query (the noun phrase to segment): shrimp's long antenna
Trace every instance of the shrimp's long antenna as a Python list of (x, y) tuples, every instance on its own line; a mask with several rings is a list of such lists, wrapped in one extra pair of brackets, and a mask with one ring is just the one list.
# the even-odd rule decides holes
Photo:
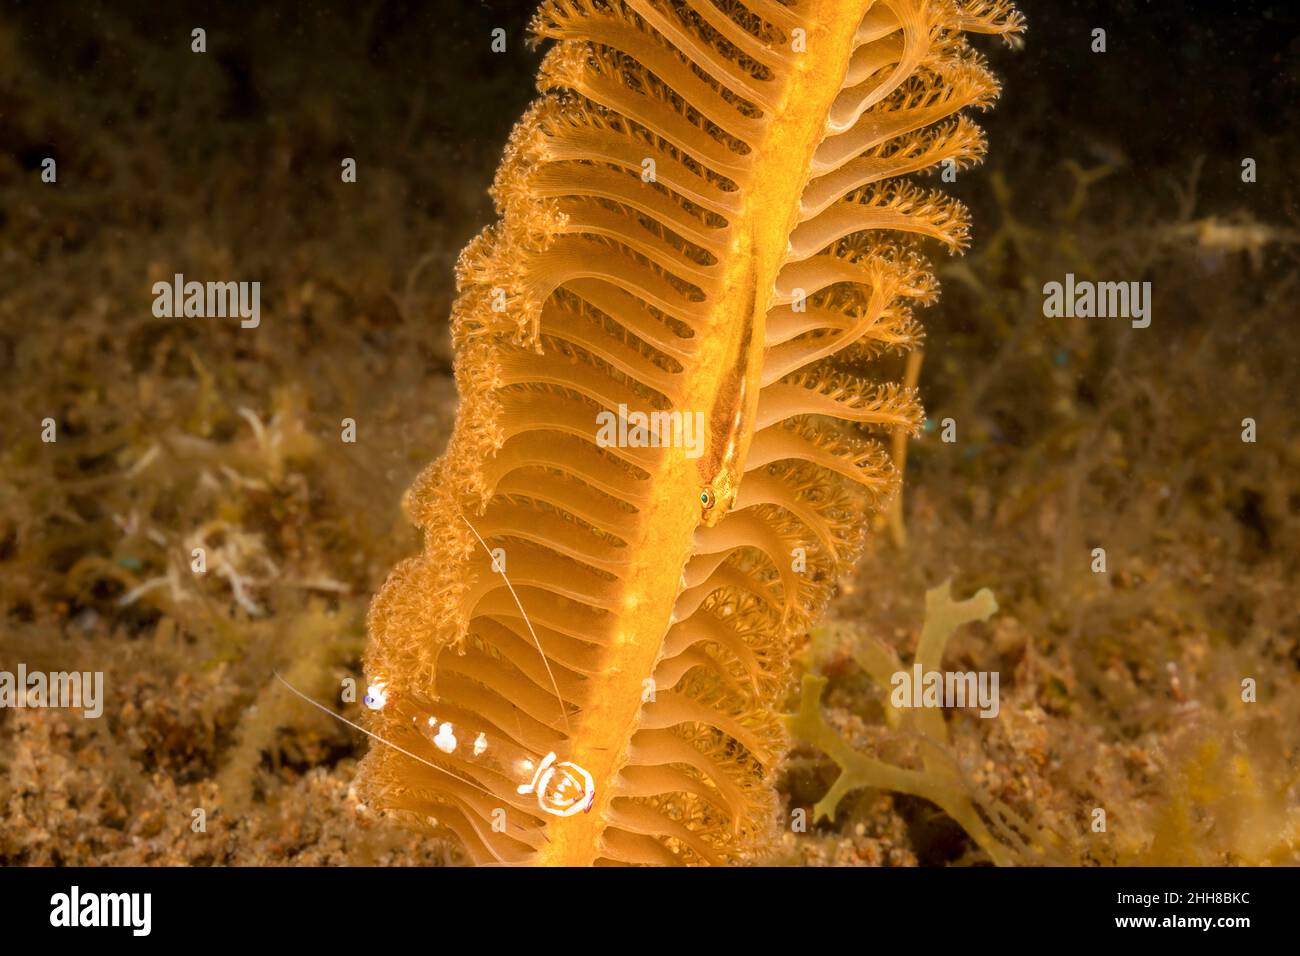
[(494, 570), (501, 575), (533, 638), (553, 687), (568, 734), (572, 737), (572, 729), (568, 719), (567, 708), (558, 688), (558, 684), (555, 678), (546, 655), (519, 598), (507, 576), (503, 567), (498, 567), (496, 557), (476, 529), (462, 513), (461, 517), (487, 552), (492, 561)]
[(300, 691), (292, 685), (277, 671), (273, 670), (274, 676), (294, 694), (330, 716), (375, 740), (433, 769), (494, 797), (496, 794), (471, 780), (462, 777), (425, 759), (344, 717)]

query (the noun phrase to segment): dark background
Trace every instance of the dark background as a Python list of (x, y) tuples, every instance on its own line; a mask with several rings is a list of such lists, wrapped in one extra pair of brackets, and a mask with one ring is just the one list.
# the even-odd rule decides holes
[[(201, 156), (220, 161), (236, 155), (251, 167), (285, 162), (296, 176), (330, 182), (340, 153), (392, 170), (410, 186), (409, 216), (489, 215), (483, 195), (505, 136), (529, 100), (539, 54), (522, 41), (534, 4), (486, 2), (200, 3), (9, 2), (4, 13), (9, 45), (18, 47), (30, 72), (0, 90), (0, 143), (20, 169), (35, 170), (46, 154), (72, 165), (95, 156), (90, 141), (128, 153), (141, 145), (124, 139), (134, 123), (149, 122), (157, 127), (159, 162), (180, 160), (202, 176)], [(1145, 182), (1203, 152), (1209, 157), (1208, 173), (1279, 140), (1294, 145), (1300, 86), (1300, 15), (1294, 3), (1239, 0), (1230, 3), (1028, 2), (1019, 4), (1030, 25), (1022, 52), (984, 43), (1005, 86), (1001, 105), (984, 119), (993, 158), (1020, 182), (1057, 157), (1127, 161), (1126, 175)], [(198, 25), (209, 33), (206, 58), (189, 53), (189, 32)], [(488, 36), (497, 26), (508, 31), (510, 49), (500, 56), (489, 51)], [(1091, 53), (1091, 29), (1107, 29), (1108, 53)], [(1275, 183), (1287, 177), (1290, 164), (1260, 173)], [(448, 196), (447, 177), (465, 182)], [(1281, 206), (1295, 215), (1293, 191)]]

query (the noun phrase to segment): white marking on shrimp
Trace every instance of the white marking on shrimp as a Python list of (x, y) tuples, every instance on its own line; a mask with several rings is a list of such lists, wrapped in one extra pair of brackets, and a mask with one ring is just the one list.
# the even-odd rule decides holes
[(455, 750), (458, 742), (454, 735), (453, 728), (451, 723), (443, 723), (438, 734), (432, 742), (443, 752), (449, 754)]
[(460, 776), (423, 758), (342, 716), (295, 688), (276, 671), (273, 671), (274, 676), (293, 693), (321, 711), (373, 739), (438, 772), (442, 773), (491, 796), (496, 797), (491, 791), (471, 780)]

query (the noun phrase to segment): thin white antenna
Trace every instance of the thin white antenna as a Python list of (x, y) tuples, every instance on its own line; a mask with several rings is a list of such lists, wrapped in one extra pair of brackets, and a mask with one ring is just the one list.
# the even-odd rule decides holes
[(498, 568), (496, 558), (479, 533), (462, 513), (461, 517), (487, 552), (491, 560), (494, 570), (501, 575), (524, 620), (541, 656), (545, 668), (550, 679), (561, 710), (567, 733), (572, 737), (572, 730), (568, 718), (566, 706), (558, 688), (558, 684), (555, 678), (546, 655), (519, 598), (507, 576), (503, 567)]

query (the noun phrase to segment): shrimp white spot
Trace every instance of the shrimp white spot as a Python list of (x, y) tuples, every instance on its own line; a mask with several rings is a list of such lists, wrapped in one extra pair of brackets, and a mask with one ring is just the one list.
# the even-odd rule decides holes
[(440, 728), (438, 735), (434, 738), (433, 743), (443, 752), (449, 754), (453, 752), (457, 745), (457, 741), (454, 735), (451, 723), (443, 723)]
[(386, 680), (377, 679), (367, 687), (367, 694), (364, 699), (365, 705), (369, 708), (377, 711), (383, 709), (387, 702)]
[[(526, 759), (519, 762), (518, 767), (520, 771), (525, 774), (531, 774), (534, 769), (534, 765), (532, 761)], [(524, 794), (531, 792), (533, 788), (531, 784), (517, 786), (517, 793)]]
[(487, 748), (487, 741), (485, 733), (480, 733), (477, 737), (474, 744), (473, 751), (474, 755), (477, 756), (481, 755)]

